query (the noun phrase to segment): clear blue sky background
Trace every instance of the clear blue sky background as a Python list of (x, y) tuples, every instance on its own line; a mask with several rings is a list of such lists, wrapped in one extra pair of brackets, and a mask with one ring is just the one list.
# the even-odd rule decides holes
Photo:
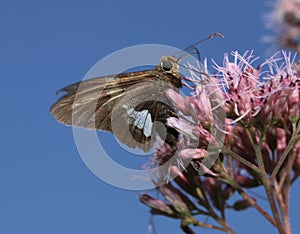
[[(106, 184), (93, 175), (82, 162), (73, 140), (72, 129), (57, 123), (49, 113), (49, 107), (56, 100), (55, 91), (59, 88), (82, 79), (89, 68), (102, 58), (115, 51), (133, 45), (149, 43), (165, 44), (179, 48), (183, 48), (214, 32), (221, 32), (226, 36), (224, 40), (215, 39), (198, 46), (203, 56), (222, 61), (223, 54), (232, 50), (243, 52), (248, 49), (254, 49), (256, 54), (263, 57), (268, 46), (261, 43), (261, 38), (266, 32), (262, 23), (262, 14), (268, 10), (265, 6), (265, 2), (260, 0), (244, 1), (195, 0), (187, 1), (80, 1), (71, 1), (11, 0), (0, 3), (0, 66), (1, 80), (0, 103), (1, 108), (0, 205), (0, 233), (20, 234), (24, 233), (63, 234), (127, 233), (138, 234), (146, 233), (149, 217), (148, 208), (137, 201), (138, 192), (122, 190)], [(237, 214), (229, 214), (229, 220), (238, 233), (275, 233), (271, 226), (251, 209)], [(178, 222), (164, 217), (155, 217), (156, 234), (169, 233), (181, 233), (178, 227)], [(294, 187), (291, 207), (292, 223), (295, 233), (300, 230), (299, 217), (299, 203), (296, 199), (299, 194), (299, 183)], [(198, 229), (197, 233), (216, 233), (210, 230)]]

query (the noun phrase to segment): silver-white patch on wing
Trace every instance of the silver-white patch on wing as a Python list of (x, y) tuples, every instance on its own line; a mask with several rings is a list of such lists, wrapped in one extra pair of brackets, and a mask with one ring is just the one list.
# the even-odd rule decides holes
[(133, 125), (139, 128), (139, 129), (143, 129), (143, 132), (146, 137), (152, 136), (151, 135), (153, 125), (151, 115), (148, 111), (149, 110), (137, 111), (132, 108), (127, 111), (128, 115), (134, 119), (134, 121)]

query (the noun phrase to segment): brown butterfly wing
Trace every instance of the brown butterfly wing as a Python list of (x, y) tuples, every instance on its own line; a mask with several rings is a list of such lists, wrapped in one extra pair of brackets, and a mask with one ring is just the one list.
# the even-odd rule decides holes
[(152, 147), (157, 133), (158, 133), (162, 140), (167, 140), (169, 144), (171, 144), (170, 139), (172, 139), (172, 144), (175, 144), (175, 140), (177, 142), (178, 135), (177, 131), (170, 131), (169, 127), (166, 127), (166, 121), (168, 117), (176, 117), (177, 115), (166, 96), (164, 91), (168, 88), (175, 88), (167, 82), (155, 81), (145, 81), (129, 88), (122, 96), (115, 105), (111, 117), (112, 131), (121, 142), (131, 147), (137, 147), (147, 151)]
[[(171, 116), (177, 116), (170, 104), (165, 96), (164, 91), (168, 88), (174, 88), (174, 80), (176, 86), (181, 83), (176, 84), (178, 77), (171, 74), (166, 74), (156, 69), (146, 71), (129, 73), (92, 79), (70, 85), (58, 91), (66, 93), (51, 107), (50, 111), (57, 120), (64, 124), (87, 128), (88, 129), (98, 129), (113, 132), (120, 141), (130, 147), (137, 147), (147, 151), (151, 148), (155, 139), (155, 130), (170, 144), (176, 144), (178, 136), (177, 131), (166, 126), (166, 119)], [(161, 122), (164, 125), (157, 128), (157, 122)]]
[[(103, 112), (100, 112), (98, 117), (94, 116), (98, 109), (99, 109), (106, 103), (110, 101), (112, 109), (115, 98), (120, 95), (131, 86), (142, 81), (144, 79), (151, 79), (153, 71), (145, 71), (141, 72), (138, 72), (122, 74), (114, 76), (102, 77), (88, 80), (70, 85), (58, 91), (57, 93), (65, 92), (65, 93), (50, 109), (51, 114), (60, 122), (66, 125), (70, 125), (92, 129), (97, 129), (111, 131), (111, 129), (106, 125), (101, 125), (97, 120), (102, 120)], [(105, 108), (109, 108), (107, 104)], [(106, 110), (110, 112), (111, 110)]]

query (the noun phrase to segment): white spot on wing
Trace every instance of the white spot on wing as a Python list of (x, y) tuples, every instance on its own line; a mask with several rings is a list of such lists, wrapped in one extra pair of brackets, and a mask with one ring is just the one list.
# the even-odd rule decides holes
[(109, 83), (111, 82), (115, 82), (113, 81), (118, 82), (119, 80), (119, 78), (117, 77), (111, 76), (113, 77), (107, 77), (106, 76), (105, 81)]
[(151, 135), (153, 123), (152, 122), (151, 114), (149, 113), (148, 112), (147, 117), (145, 122), (144, 131), (143, 131), (145, 136), (148, 137)]
[(143, 129), (143, 132), (146, 137), (147, 137), (151, 136), (152, 128), (153, 125), (151, 115), (148, 111), (149, 110), (137, 111), (132, 108), (127, 111), (128, 115), (134, 119), (134, 121), (133, 125), (139, 128), (139, 129)]

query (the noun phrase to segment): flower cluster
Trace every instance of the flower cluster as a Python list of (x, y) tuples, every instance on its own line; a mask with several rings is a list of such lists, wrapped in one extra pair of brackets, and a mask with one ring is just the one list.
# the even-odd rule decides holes
[[(197, 139), (197, 146), (193, 148), (186, 144), (185, 137), (181, 140), (176, 157), (183, 159), (190, 159), (191, 163), (184, 170), (174, 165), (169, 167), (169, 173), (174, 180), (158, 187), (157, 190), (163, 195), (164, 199), (157, 199), (145, 194), (140, 196), (140, 201), (152, 208), (151, 213), (181, 219), (181, 228), (187, 233), (193, 233), (189, 225), (206, 227), (233, 233), (225, 218), (225, 209), (244, 210), (250, 206), (254, 208), (282, 233), (290, 233), (291, 229), (288, 217), (289, 188), (300, 174), (300, 126), (299, 122), (300, 112), (300, 96), (299, 89), (300, 65), (291, 54), (286, 52), (278, 53), (256, 67), (252, 66), (256, 60), (251, 51), (242, 55), (232, 52), (233, 62), (225, 54), (223, 66), (219, 66), (214, 63), (216, 74), (210, 77), (194, 79), (194, 91), (191, 96), (184, 97), (174, 91), (168, 90), (167, 95), (177, 108), (180, 114), (179, 118), (168, 118), (168, 124), (179, 131), (183, 136), (193, 139)], [(254, 188), (263, 185), (273, 215), (268, 214), (247, 192), (247, 188)], [(157, 151), (155, 161), (164, 162), (174, 155), (174, 151), (166, 146)], [(202, 223), (195, 219), (195, 215), (205, 215), (215, 220), (220, 226), (206, 223)], [(228, 200), (236, 192), (242, 197), (230, 204)]]
[(300, 35), (300, 2), (297, 0), (279, 0), (275, 6), (274, 9), (267, 19), (268, 24), (267, 25), (270, 29), (276, 30), (277, 36), (277, 41), (280, 46), (294, 50), (298, 52), (300, 51), (299, 39)]

